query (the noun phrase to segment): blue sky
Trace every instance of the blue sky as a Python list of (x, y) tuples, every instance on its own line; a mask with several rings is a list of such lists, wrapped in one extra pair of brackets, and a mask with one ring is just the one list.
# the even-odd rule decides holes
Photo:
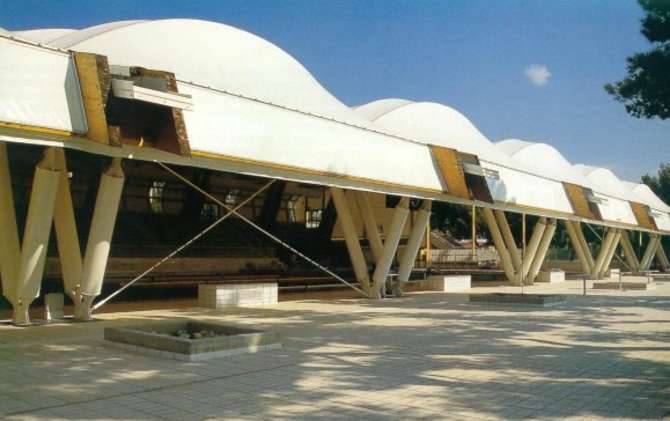
[[(249, 0), (215, 1), (193, 0), (186, 1), (150, 0), (136, 1), (0, 0), (0, 27), (11, 30), (51, 27), (80, 28), (113, 20), (147, 18), (188, 17), (218, 21), (245, 29), (272, 41), (301, 61), (325, 87), (346, 104), (356, 105), (380, 98), (397, 97), (445, 103), (463, 112), (493, 141), (510, 137), (547, 141), (555, 146), (571, 161), (606, 166), (624, 178), (635, 180), (645, 173), (656, 171), (660, 162), (670, 162), (670, 121), (636, 119), (627, 115), (622, 105), (613, 101), (602, 89), (604, 83), (621, 79), (625, 73), (625, 57), (650, 46), (638, 31), (642, 11), (633, 0), (487, 0), (421, 1), (370, 0), (348, 1), (343, 0), (265, 1)], [(533, 64), (537, 65), (534, 84), (525, 72)]]

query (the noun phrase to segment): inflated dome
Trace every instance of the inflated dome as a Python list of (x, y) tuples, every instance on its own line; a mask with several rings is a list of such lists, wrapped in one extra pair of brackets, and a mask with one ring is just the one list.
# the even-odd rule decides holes
[(498, 149), (517, 160), (536, 172), (559, 180), (591, 188), (591, 183), (583, 174), (575, 169), (572, 165), (557, 149), (550, 145), (545, 143), (524, 141), (517, 139), (507, 139), (494, 144)]
[(55, 40), (64, 36), (77, 32), (77, 30), (60, 28), (54, 28), (52, 29), (41, 29), (18, 31), (12, 33), (18, 37), (23, 38), (37, 43), (50, 45)]
[(580, 172), (589, 179), (597, 191), (613, 197), (624, 200), (633, 201), (637, 199), (618, 177), (613, 172), (608, 169), (600, 167), (594, 167), (581, 164), (578, 164), (573, 166), (576, 170)]
[(638, 202), (642, 203), (647, 205), (653, 209), (665, 212), (670, 212), (670, 207), (664, 202), (653, 192), (649, 186), (645, 184), (623, 181), (624, 186), (626, 186), (634, 195), (638, 197)]
[(170, 19), (166, 20), (113, 22), (88, 28), (67, 34), (50, 42), (55, 47), (102, 54), (108, 57), (110, 64), (138, 66), (174, 72), (178, 79), (291, 108), (363, 126), (367, 124), (366, 120), (359, 116), (324, 89), (306, 69), (294, 58), (273, 44), (248, 32), (220, 23), (189, 19)]
[(416, 102), (394, 99), (385, 99), (366, 104), (355, 108), (362, 115), (378, 116), (371, 119), (377, 126), (402, 136), (426, 143), (457, 149), (462, 152), (474, 154), (483, 160), (512, 167), (519, 167), (509, 157), (499, 151), (464, 115), (450, 107), (441, 104), (430, 102)]
[(374, 101), (360, 106), (352, 108), (358, 113), (373, 121), (385, 114), (398, 108), (413, 103), (413, 101), (396, 98), (391, 98)]

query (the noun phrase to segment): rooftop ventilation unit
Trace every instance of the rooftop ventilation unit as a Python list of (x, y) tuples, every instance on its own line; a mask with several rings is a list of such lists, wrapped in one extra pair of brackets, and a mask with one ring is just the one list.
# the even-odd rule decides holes
[(168, 107), (191, 111), (193, 110), (193, 103), (190, 95), (167, 91), (167, 89), (163, 90), (141, 86), (136, 81), (132, 80), (118, 79), (112, 78), (112, 90), (115, 97), (141, 101)]
[(656, 211), (652, 209), (649, 209), (648, 213), (650, 217), (655, 218), (660, 218), (664, 215), (660, 212)]
[(593, 192), (589, 192), (586, 197), (589, 202), (597, 204), (605, 204), (609, 201), (605, 198), (596, 196)]

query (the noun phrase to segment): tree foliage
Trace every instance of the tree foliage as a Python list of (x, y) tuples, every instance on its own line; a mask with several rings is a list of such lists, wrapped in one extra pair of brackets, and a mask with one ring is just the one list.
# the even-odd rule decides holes
[[(458, 239), (471, 239), (471, 229), (472, 216), (470, 207), (442, 202), (435, 201), (433, 204), (431, 219), (431, 227), (444, 231), (448, 231), (453, 236)], [(485, 226), (479, 217), (476, 221), (478, 237), (488, 230), (484, 231)]]
[(642, 182), (648, 185), (657, 196), (666, 203), (670, 203), (670, 163), (662, 163), (656, 175), (651, 175), (649, 174), (642, 176)]
[(645, 13), (642, 23), (641, 32), (653, 45), (651, 50), (635, 54), (627, 59), (627, 70), (628, 74), (622, 81), (605, 85), (605, 90), (617, 100), (623, 103), (628, 113), (636, 117), (654, 118), (666, 119), (670, 117), (670, 0), (638, 0)]

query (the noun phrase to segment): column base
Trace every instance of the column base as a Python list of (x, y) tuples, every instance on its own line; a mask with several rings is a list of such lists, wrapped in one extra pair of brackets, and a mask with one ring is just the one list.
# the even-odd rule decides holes
[(13, 324), (19, 326), (27, 326), (31, 324), (27, 306), (20, 306), (14, 309), (12, 319)]
[(371, 286), (368, 290), (367, 292), (370, 299), (382, 299), (383, 297), (381, 289), (375, 286)]
[(402, 282), (398, 281), (397, 281), (392, 284), (392, 288), (391, 288), (393, 296), (397, 298), (398, 298), (402, 297), (403, 293), (403, 287)]
[(96, 296), (85, 295), (81, 295), (80, 300), (75, 300), (74, 313), (74, 318), (79, 321), (92, 321), (92, 303)]

